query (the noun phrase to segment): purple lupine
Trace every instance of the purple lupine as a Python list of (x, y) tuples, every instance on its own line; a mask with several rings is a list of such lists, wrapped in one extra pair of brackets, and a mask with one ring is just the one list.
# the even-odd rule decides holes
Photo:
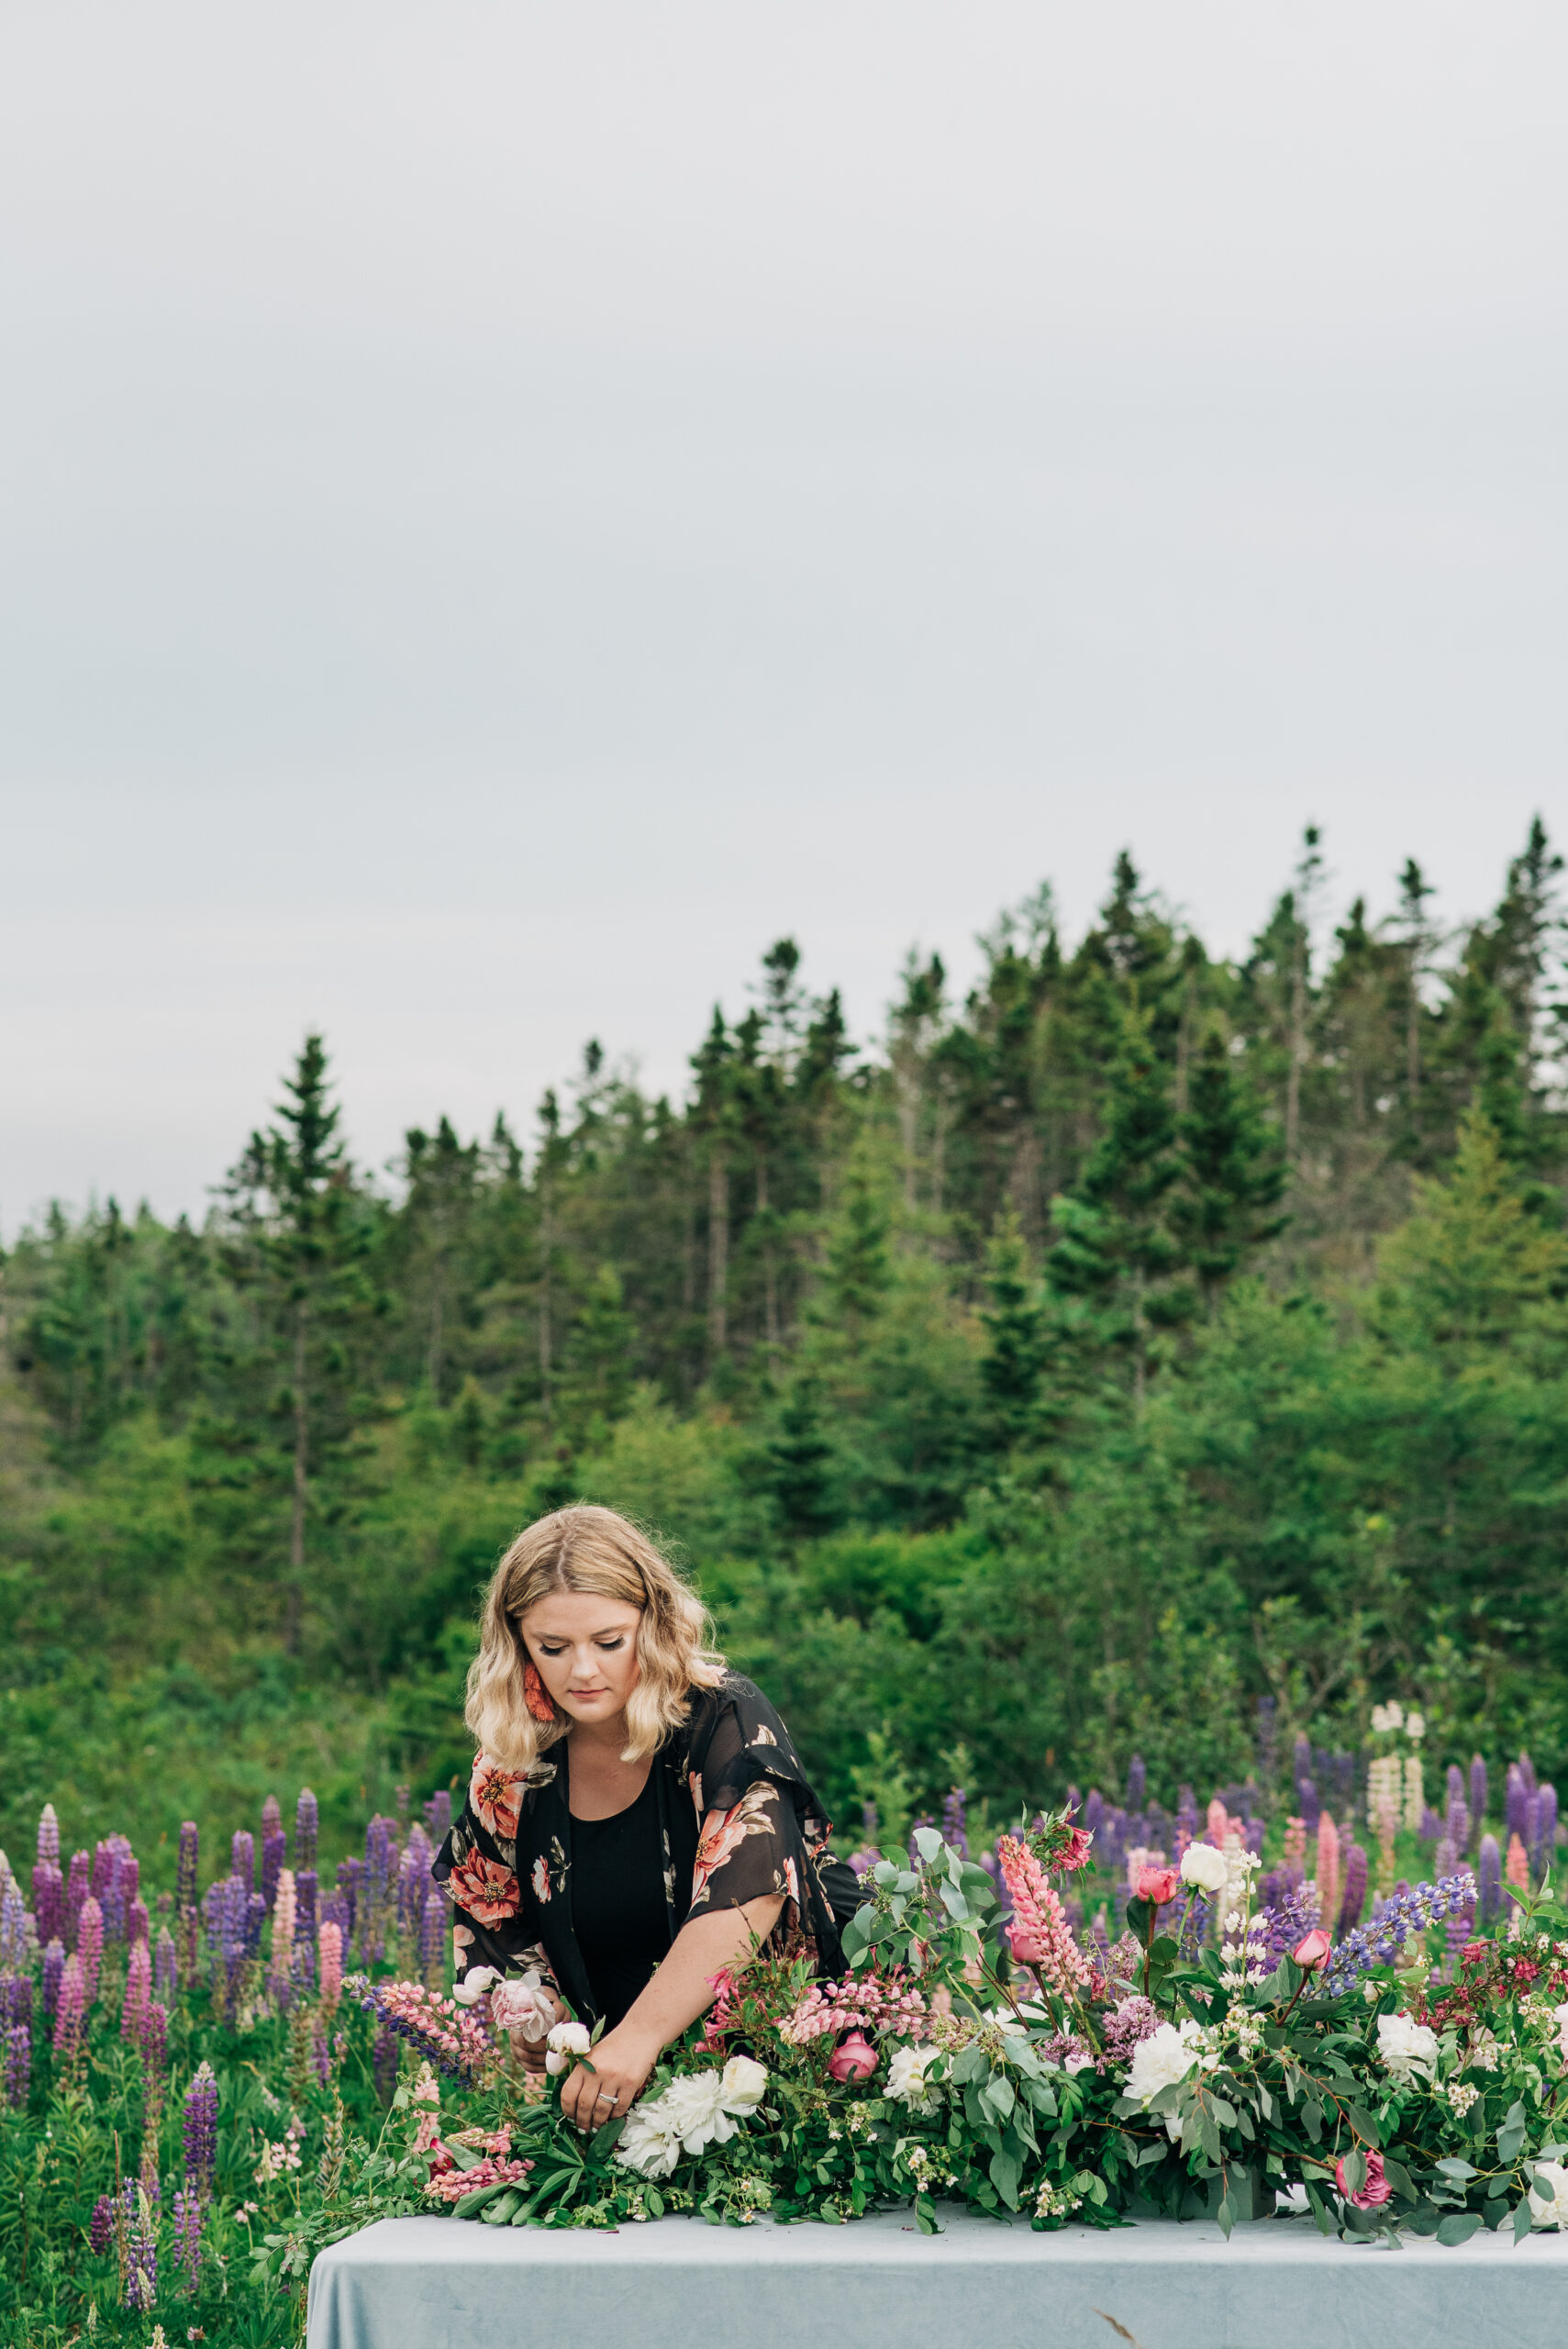
[(1462, 1950), (1473, 1934), (1474, 1910), (1471, 1906), (1456, 1911), (1448, 1919), (1445, 1928), (1445, 1950), (1442, 1966), (1443, 1978), (1449, 1981), (1458, 1980)]
[(1467, 1869), (1435, 1885), (1424, 1882), (1395, 1892), (1365, 1927), (1346, 1935), (1337, 1948), (1324, 1976), (1324, 1988), (1332, 1996), (1343, 1995), (1360, 1976), (1377, 1965), (1393, 1965), (1410, 1934), (1423, 1932), (1474, 1905), (1477, 1895), (1476, 1877)]
[(169, 2017), (167, 2009), (158, 1999), (150, 1999), (142, 2012), (137, 2042), (146, 2070), (161, 2072), (166, 2060)]
[(297, 1798), (295, 1832), (295, 1857), (296, 1882), (300, 1869), (316, 1869), (317, 1864), (318, 1807), (315, 1794), (307, 1787), (302, 1788)]
[(88, 2239), (90, 2251), (96, 2255), (102, 2255), (107, 2252), (114, 2241), (116, 2220), (116, 2201), (114, 2197), (105, 2193), (97, 2198), (90, 2222)]
[(128, 2231), (125, 2305), (133, 2310), (150, 2311), (155, 2304), (157, 2289), (157, 2254), (156, 2233), (145, 2195), (139, 2196), (137, 2214)]
[(199, 1831), (195, 1822), (188, 1820), (182, 1823), (179, 1839), (176, 1884), (176, 1906), (183, 1911), (195, 1908), (197, 1894), (199, 1847)]
[(32, 1869), (32, 1898), (37, 1936), (41, 1945), (63, 1937), (65, 1910), (64, 1882), (58, 1865), (41, 1859)]
[(32, 2015), (33, 1986), (29, 1976), (0, 1974), (0, 2025), (19, 2021), (30, 2021)]
[(384, 2108), (390, 2105), (396, 2087), (400, 2050), (398, 2037), (386, 2023), (382, 2023), (375, 2033), (372, 2054), (372, 2072), (377, 2099)]
[(1540, 1787), (1537, 1797), (1538, 1818), (1534, 1856), (1535, 1873), (1538, 1880), (1544, 1878), (1554, 1861), (1557, 1837), (1558, 1806), (1555, 1786), (1549, 1781)]
[(119, 1870), (118, 1838), (100, 1839), (95, 1845), (91, 1865), (91, 1889), (107, 1920), (112, 1906), (112, 1885)]
[(1131, 1813), (1140, 1812), (1144, 1807), (1146, 1799), (1147, 1774), (1145, 1765), (1141, 1756), (1135, 1753), (1129, 1762), (1128, 1775), (1127, 1809)]
[(53, 2047), (57, 2063), (68, 2071), (72, 2067), (80, 2054), (86, 2002), (82, 1964), (74, 1952), (66, 1962), (60, 1981), (55, 2009)]
[(14, 2110), (25, 2110), (29, 2099), (32, 2040), (32, 2032), (28, 2021), (14, 2021), (5, 2027), (5, 2061), (4, 2089), (5, 2100)]
[(1177, 1844), (1182, 1850), (1197, 1838), (1199, 1817), (1194, 1789), (1190, 1785), (1184, 1784), (1179, 1787), (1176, 1817)]
[(59, 1821), (52, 1803), (46, 1803), (39, 1818), (37, 1838), (37, 1858), (39, 1863), (58, 1869), (61, 1853), (61, 1843)]
[(1176, 1936), (1180, 1956), (1189, 1964), (1195, 1963), (1207, 1933), (1210, 1912), (1210, 1903), (1195, 1887), (1190, 1894), (1184, 1907)]
[(75, 1949), (82, 1909), (91, 1892), (91, 1857), (84, 1850), (72, 1854), (65, 1891), (65, 1932), (63, 1937), (68, 1950)]
[(452, 1820), (451, 1795), (449, 1789), (442, 1788), (434, 1793), (427, 1802), (424, 1810), (426, 1827), (433, 1844), (439, 1848), (450, 1832)]
[(198, 2289), (203, 2251), (203, 2205), (200, 2192), (193, 2188), (177, 2189), (173, 2198), (172, 2214), (175, 2257), (183, 2274), (187, 2295), (194, 2297)]
[(1527, 1797), (1534, 1796), (1538, 1789), (1537, 1776), (1530, 1757), (1527, 1752), (1521, 1750), (1517, 1763)]
[(201, 2198), (210, 2197), (214, 2187), (219, 2087), (209, 2063), (204, 2061), (192, 2079), (183, 2101), (183, 2137), (186, 2188)]
[(1505, 1802), (1506, 1828), (1510, 1838), (1517, 1833), (1523, 1842), (1526, 1831), (1529, 1795), (1518, 1764), (1507, 1765)]
[(1364, 1847), (1358, 1842), (1352, 1842), (1345, 1862), (1342, 1895), (1338, 1925), (1339, 1933), (1342, 1937), (1359, 1924), (1365, 1899), (1368, 1879), (1368, 1858)]
[(255, 1887), (255, 1857), (254, 1840), (249, 1830), (235, 1830), (231, 1839), (231, 1872), (242, 1884), (247, 1897)]
[(1471, 1839), (1471, 1820), (1468, 1803), (1462, 1792), (1449, 1801), (1446, 1820), (1446, 1833), (1462, 1855), (1469, 1851)]
[(261, 1850), (261, 1895), (266, 1910), (270, 1914), (275, 1903), (277, 1882), (287, 1857), (287, 1837), (280, 1828), (264, 1836)]
[(406, 1845), (398, 1866), (396, 1905), (399, 1927), (406, 1932), (416, 1932), (424, 1903), (425, 1887), (429, 1880), (429, 1871), (434, 1854), (423, 1826), (417, 1821), (410, 1829)]
[(1445, 1833), (1445, 1820), (1430, 1804), (1423, 1804), (1418, 1840), (1423, 1842), (1435, 1842)]
[(128, 1909), (127, 1925), (127, 1940), (133, 1944), (139, 1942), (150, 1943), (150, 1917), (146, 1903), (139, 1898), (131, 1901)]
[(20, 1888), (13, 1878), (7, 1878), (0, 1897), (0, 1965), (14, 1965), (20, 1967), (27, 1960), (29, 1938), (29, 1918)]
[(1253, 1930), (1253, 1947), (1262, 1949), (1266, 1964), (1272, 1968), (1298, 1946), (1305, 1935), (1319, 1924), (1318, 1904), (1315, 1893), (1297, 1890), (1288, 1893), (1281, 1902), (1261, 1909)]
[(396, 1821), (379, 1813), (373, 1816), (365, 1832), (363, 1895), (366, 1906), (378, 1918), (388, 1903), (397, 1852)]
[(962, 1858), (968, 1859), (970, 1851), (967, 1831), (967, 1801), (965, 1789), (954, 1785), (944, 1798), (942, 1813), (942, 1830), (945, 1842), (958, 1851)]
[(1098, 1839), (1102, 1831), (1106, 1806), (1102, 1796), (1097, 1787), (1091, 1787), (1084, 1801), (1080, 1822), (1092, 1838)]
[(350, 1943), (353, 1910), (346, 1893), (339, 1890), (328, 1894), (321, 1902), (317, 1931), (323, 1925), (329, 1922), (338, 1925), (343, 1945), (346, 1949)]
[(300, 1870), (296, 1876), (295, 1885), (296, 1893), (295, 1934), (296, 1942), (314, 1945), (317, 1921), (317, 1903), (318, 1887), (317, 1871), (313, 1868)]
[(1500, 1848), (1496, 1837), (1489, 1833), (1482, 1836), (1478, 1854), (1479, 1918), (1483, 1926), (1493, 1924), (1500, 1911), (1502, 1900), (1502, 1866)]
[(432, 1882), (427, 1884), (419, 1921), (417, 1943), (418, 1968), (420, 1976), (430, 1988), (439, 1989), (444, 1980), (447, 1919), (446, 1904), (439, 1887)]
[(251, 1890), (246, 1898), (243, 1935), (243, 1954), (248, 1959), (256, 1959), (260, 1954), (261, 1937), (267, 1916), (266, 1903), (260, 1892)]
[(40, 2001), (44, 2014), (52, 2017), (57, 2011), (60, 1989), (65, 1963), (65, 1953), (62, 1942), (57, 1936), (50, 1939), (45, 1950), (41, 1972)]
[(179, 1982), (178, 1956), (172, 1936), (166, 1925), (161, 1927), (153, 1956), (154, 1985), (157, 1997), (171, 2008), (178, 1995)]
[(1434, 1876), (1439, 1879), (1455, 1873), (1459, 1867), (1461, 1852), (1451, 1838), (1445, 1834), (1438, 1841), (1433, 1862)]
[(1322, 1812), (1322, 1800), (1315, 1779), (1309, 1776), (1297, 1780), (1298, 1812), (1307, 1835), (1316, 1837)]
[(1450, 1809), (1457, 1801), (1464, 1800), (1465, 1796), (1464, 1776), (1461, 1766), (1454, 1762), (1447, 1765), (1445, 1803)]
[(339, 1863), (336, 1874), (338, 1891), (347, 1907), (347, 1923), (344, 1929), (345, 1951), (352, 1939), (353, 1930), (361, 1904), (361, 1889), (364, 1872), (363, 1861), (351, 1854)]
[(269, 1835), (283, 1831), (282, 1823), (281, 1806), (276, 1796), (270, 1792), (263, 1801), (261, 1815), (261, 1837), (263, 1847)]

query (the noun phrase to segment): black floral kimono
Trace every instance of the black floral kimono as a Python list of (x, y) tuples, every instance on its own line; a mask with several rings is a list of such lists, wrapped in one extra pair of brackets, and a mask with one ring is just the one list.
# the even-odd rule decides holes
[[(804, 1776), (783, 1720), (750, 1681), (728, 1673), (717, 1688), (694, 1690), (687, 1720), (667, 1736), (651, 1763), (670, 1943), (691, 1914), (736, 1907), (769, 1894), (783, 1894), (785, 1905), (766, 1946), (809, 1954), (819, 1976), (841, 1970), (840, 1926), (861, 1902), (854, 1874), (828, 1852), (828, 1822)], [(596, 2020), (593, 1987), (573, 1926), (573, 1826), (568, 1796), (568, 1740), (543, 1754), (529, 1777), (477, 1755), (465, 1805), (433, 1862), (432, 1874), (453, 1901), (457, 1978), (480, 1964), (514, 1976), (534, 1967), (550, 1979), (583, 2021)], [(671, 1827), (679, 1805), (700, 1829), (689, 1883), (674, 1865)]]

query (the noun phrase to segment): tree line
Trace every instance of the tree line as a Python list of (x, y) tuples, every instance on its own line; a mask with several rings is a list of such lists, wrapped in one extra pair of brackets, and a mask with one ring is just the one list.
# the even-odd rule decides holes
[(856, 1042), (836, 991), (813, 992), (793, 940), (768, 950), (744, 1007), (715, 1007), (683, 1099), (650, 1098), (591, 1041), (573, 1084), (542, 1098), (532, 1131), (461, 1136), (445, 1116), (412, 1130), (384, 1175), (353, 1161), (323, 1039), (310, 1036), (201, 1222), (54, 1207), (5, 1259), (4, 1584), (12, 1743), (24, 1778), (57, 1718), (152, 1720), (151, 1755), (213, 1733), (258, 1758), (331, 1703), (354, 1709), (353, 1770), (443, 1774), (462, 1759), (457, 1714), (476, 1583), (520, 1517), (584, 1492), (633, 1508), (684, 1547), (737, 1653), (784, 1698), (839, 1807), (935, 1788), (956, 1753), (996, 1802), (1119, 1768), (1135, 1743), (1166, 1774), (1240, 1772), (1259, 1695), (1309, 1734), (1340, 1735), (1371, 1689), (1420, 1683), (1433, 1718), (1560, 1743), (1565, 1250), (1562, 862), (1537, 822), (1489, 915), (1443, 936), (1413, 860), (1379, 917), (1358, 900), (1324, 944), (1322, 845), (1313, 830), (1245, 958), (1213, 957), (1120, 856), (1097, 918), (1070, 945), (1044, 887), (996, 921), (962, 1001), (937, 957), (910, 956), (882, 1039)]

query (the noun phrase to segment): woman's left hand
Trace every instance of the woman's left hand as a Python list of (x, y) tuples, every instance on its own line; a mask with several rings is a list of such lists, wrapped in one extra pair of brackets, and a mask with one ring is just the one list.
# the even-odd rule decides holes
[(562, 2109), (566, 2118), (588, 2132), (627, 2112), (653, 2069), (661, 2047), (622, 2026), (603, 2035), (586, 2060), (579, 2060), (562, 2084)]

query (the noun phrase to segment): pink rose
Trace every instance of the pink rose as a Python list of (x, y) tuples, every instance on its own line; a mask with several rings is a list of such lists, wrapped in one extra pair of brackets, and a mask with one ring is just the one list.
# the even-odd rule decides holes
[(1160, 1867), (1144, 1865), (1139, 1869), (1134, 1888), (1136, 1896), (1157, 1906), (1168, 1903), (1175, 1897), (1180, 1880), (1178, 1869), (1169, 1866)]
[(837, 2049), (828, 2065), (830, 2076), (840, 2083), (869, 2078), (877, 2068), (876, 2053), (860, 2031), (850, 2032)]
[(1331, 1953), (1331, 1943), (1328, 1933), (1320, 1929), (1315, 1929), (1307, 1933), (1292, 1952), (1294, 1961), (1305, 1970), (1311, 1971), (1324, 1965)]
[(1022, 1965), (1036, 1965), (1041, 1961), (1043, 1952), (1038, 1940), (1024, 1926), (1015, 1923), (1006, 1927), (1006, 1933), (1013, 1958)]
[(1365, 2155), (1366, 2176), (1364, 2186), (1352, 2195), (1347, 2186), (1345, 2164), (1342, 2158), (1336, 2165), (1336, 2179), (1340, 2194), (1348, 2199), (1353, 2207), (1363, 2209), (1378, 2207), (1391, 2198), (1392, 2188), (1385, 2179), (1382, 2154), (1374, 2150), (1369, 2150)]

